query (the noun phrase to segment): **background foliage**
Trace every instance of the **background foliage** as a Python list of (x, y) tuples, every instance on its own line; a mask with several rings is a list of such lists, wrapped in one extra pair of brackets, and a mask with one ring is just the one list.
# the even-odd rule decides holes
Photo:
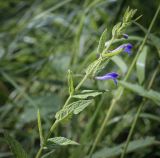
[[(65, 101), (68, 95), (67, 76), (68, 68), (73, 71), (75, 84), (77, 84), (84, 73), (84, 69), (96, 58), (99, 38), (106, 27), (108, 28), (108, 40), (111, 35), (110, 33), (113, 26), (122, 19), (123, 14), (127, 7), (135, 8), (138, 10), (136, 16), (143, 15), (137, 22), (132, 24), (127, 30), (127, 34), (129, 34), (129, 40), (134, 46), (132, 55), (128, 56), (123, 54), (112, 59), (112, 61), (105, 66), (105, 72), (115, 71), (121, 74), (120, 79), (123, 79), (145, 35), (149, 25), (156, 11), (158, 4), (158, 0), (153, 1), (147, 0), (144, 2), (137, 0), (132, 1), (122, 0), (88, 0), (84, 1), (78, 0), (65, 0), (61, 1), (57, 0), (27, 0), (6, 0), (0, 2), (0, 99), (0, 131), (1, 135), (0, 140), (0, 157), (13, 157), (13, 156), (2, 134), (5, 130), (14, 138), (19, 141), (32, 158), (39, 148), (39, 137), (37, 125), (37, 109), (39, 108), (41, 115), (43, 129), (44, 133), (49, 129), (55, 117), (55, 113), (59, 110)], [(160, 157), (160, 149), (159, 145), (160, 133), (160, 110), (159, 108), (160, 102), (159, 98), (160, 94), (159, 60), (160, 54), (160, 30), (159, 26), (160, 16), (158, 16), (143, 50), (137, 61), (130, 77), (127, 83), (119, 82), (118, 86), (123, 85), (125, 88), (123, 95), (118, 102), (108, 126), (107, 130), (103, 132), (103, 139), (98, 145), (92, 157), (97, 158), (118, 157), (121, 152), (121, 143), (125, 142), (133, 119), (138, 107), (145, 98), (145, 104), (138, 120), (131, 143), (130, 142), (127, 156), (131, 158), (136, 156), (140, 158), (147, 157)], [(111, 99), (117, 88), (111, 81), (99, 82), (92, 80), (87, 80), (82, 88), (110, 90), (102, 95), (97, 97), (92, 105), (79, 115), (66, 124), (61, 124), (56, 130), (54, 136), (63, 136), (79, 142), (82, 146), (72, 146), (56, 147), (50, 155), (46, 157), (78, 157), (83, 157), (94, 138), (103, 120), (105, 115), (104, 111), (109, 107)], [(155, 72), (156, 69), (156, 76), (152, 86), (147, 90), (148, 85)]]

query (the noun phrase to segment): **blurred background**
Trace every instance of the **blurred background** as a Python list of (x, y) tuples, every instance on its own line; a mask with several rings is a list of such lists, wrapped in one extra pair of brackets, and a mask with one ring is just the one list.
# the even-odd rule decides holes
[[(75, 86), (83, 75), (85, 69), (89, 63), (96, 59), (98, 42), (101, 35), (105, 28), (108, 27), (108, 40), (111, 36), (111, 32), (112, 28), (117, 22), (121, 21), (124, 13), (128, 6), (133, 9), (137, 9), (136, 17), (143, 15), (140, 19), (129, 27), (126, 32), (129, 36), (129, 40), (134, 46), (133, 51), (131, 56), (123, 54), (112, 60), (105, 66), (105, 72), (115, 71), (120, 74), (120, 79), (123, 79), (144, 37), (159, 4), (159, 0), (147, 0), (143, 1), (137, 0), (73, 0), (6, 0), (0, 2), (0, 135), (0, 158), (12, 158), (13, 156), (1, 133), (6, 130), (17, 140), (19, 141), (32, 158), (39, 148), (39, 137), (37, 125), (36, 111), (39, 107), (41, 113), (43, 129), (46, 133), (54, 120), (55, 113), (59, 110), (65, 101), (68, 95), (67, 76), (67, 70), (71, 69), (74, 74)], [(117, 87), (110, 81), (99, 83), (88, 80), (83, 86), (87, 88), (111, 89), (112, 91), (96, 98), (95, 103), (79, 115), (71, 119), (67, 124), (61, 125), (57, 128), (55, 135), (67, 137), (82, 143), (82, 147), (68, 146), (70, 147), (57, 148), (55, 152), (48, 157), (72, 157), (85, 157), (79, 151), (80, 148), (83, 152), (95, 137), (97, 131), (100, 126), (105, 115), (104, 111), (109, 104)], [(143, 99), (141, 95), (127, 89), (120, 100), (110, 121), (109, 127), (97, 149), (95, 154), (95, 158), (119, 157), (119, 154), (114, 154), (121, 149), (118, 146), (126, 140), (134, 114)], [(133, 148), (127, 156), (131, 158), (147, 158), (149, 157), (156, 158), (160, 157), (160, 149), (159, 145), (160, 135), (160, 112), (159, 103), (156, 103), (150, 98), (146, 100), (145, 106), (136, 127), (133, 137), (133, 139), (147, 138), (148, 144)], [(144, 66), (142, 70), (143, 77), (141, 77), (141, 72), (137, 71), (136, 66), (129, 79), (129, 82), (138, 84), (142, 87), (146, 88), (152, 77), (154, 72), (158, 67), (160, 56), (160, 14), (155, 22), (148, 40), (145, 46), (146, 56), (146, 60), (142, 60)], [(87, 133), (84, 137), (83, 135), (88, 123), (93, 115), (98, 104), (102, 105)], [(160, 72), (158, 71), (152, 87), (160, 96)], [(113, 154), (107, 156), (104, 150)]]

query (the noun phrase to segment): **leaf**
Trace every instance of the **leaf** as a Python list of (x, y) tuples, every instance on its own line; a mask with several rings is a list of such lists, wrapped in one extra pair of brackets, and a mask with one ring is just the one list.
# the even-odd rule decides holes
[[(125, 144), (120, 144), (122, 145), (118, 145), (114, 147), (110, 148), (105, 147), (105, 148), (99, 150), (93, 154), (92, 158), (108, 158), (117, 156), (121, 154), (122, 150), (122, 149)], [(132, 141), (130, 142), (128, 147), (127, 149), (127, 153), (129, 153), (138, 149), (144, 148), (152, 145), (156, 144), (156, 139), (155, 141), (154, 137), (145, 137), (147, 138)]]
[(105, 43), (107, 39), (107, 27), (102, 34), (100, 38), (98, 46), (97, 53), (102, 53), (102, 51), (103, 51), (105, 47)]
[(123, 74), (125, 74), (127, 70), (127, 66), (123, 59), (119, 56), (114, 56), (110, 59), (116, 64), (117, 64), (118, 68), (119, 67)]
[(75, 105), (71, 105), (74, 107), (74, 111), (73, 112), (74, 114), (78, 114), (82, 111), (88, 106), (92, 103), (93, 100), (80, 100), (82, 101), (78, 101), (73, 104)]
[(71, 96), (74, 98), (81, 99), (86, 99), (90, 97), (95, 97), (104, 93), (105, 92), (107, 91), (102, 91), (88, 90), (85, 90), (81, 91), (81, 93)]
[(138, 58), (136, 65), (137, 71), (138, 80), (141, 85), (144, 80), (145, 76), (145, 64), (146, 66), (145, 62), (146, 64), (146, 59), (148, 47), (146, 46), (145, 46), (142, 51)]
[(38, 126), (40, 138), (40, 143), (42, 146), (44, 138), (43, 137), (42, 131), (41, 118), (39, 108), (37, 114)]
[(26, 152), (18, 141), (17, 141), (8, 134), (6, 133), (4, 133), (5, 139), (8, 143), (12, 151), (16, 158), (28, 158), (28, 156)]
[(118, 36), (118, 32), (117, 32), (120, 28), (122, 23), (120, 22), (118, 23), (113, 27), (112, 31), (112, 35), (113, 37), (117, 37)]
[(69, 117), (73, 114), (73, 107), (68, 107), (70, 108), (65, 108), (60, 110), (60, 111), (57, 112), (55, 116), (56, 120), (61, 121), (68, 118)]
[(74, 92), (74, 88), (73, 81), (72, 71), (70, 70), (68, 70), (68, 83), (69, 89), (69, 93), (71, 96)]
[(125, 13), (123, 18), (123, 22), (126, 23), (130, 21), (137, 11), (137, 9), (131, 9), (128, 7)]
[(51, 138), (47, 140), (48, 142), (53, 144), (54, 145), (66, 146), (67, 145), (78, 145), (80, 144), (76, 142), (67, 138), (63, 137), (53, 137), (55, 138)]
[(100, 60), (96, 60), (90, 64), (85, 71), (87, 75), (88, 74), (92, 74), (91, 73), (95, 74), (98, 67), (98, 65), (102, 62)]
[(153, 90), (147, 90), (145, 89), (141, 86), (136, 84), (132, 84), (124, 81), (119, 81), (120, 84), (127, 89), (128, 89), (138, 94), (143, 97), (145, 97), (152, 100), (158, 105), (160, 105), (160, 93)]
[(74, 102), (68, 105), (67, 106), (56, 113), (55, 118), (59, 121), (65, 119), (71, 115), (74, 114), (78, 114), (82, 111), (88, 106), (92, 103), (93, 100), (80, 100), (75, 102)]

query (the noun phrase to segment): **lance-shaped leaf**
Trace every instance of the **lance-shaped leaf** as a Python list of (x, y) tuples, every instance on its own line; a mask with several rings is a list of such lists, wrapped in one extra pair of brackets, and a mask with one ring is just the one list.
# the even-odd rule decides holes
[(102, 51), (103, 51), (105, 47), (105, 43), (107, 39), (107, 27), (102, 34), (100, 38), (98, 47), (97, 52), (98, 53), (102, 53)]
[(140, 85), (142, 83), (145, 77), (145, 67), (146, 63), (145, 65), (146, 61), (147, 51), (147, 46), (145, 46), (142, 51), (138, 58), (136, 65), (137, 71), (137, 75)]
[(53, 137), (55, 138), (51, 138), (46, 141), (51, 145), (58, 145), (62, 146), (71, 145), (78, 145), (80, 144), (76, 142), (67, 138), (63, 137)]
[(11, 137), (8, 133), (4, 133), (5, 139), (9, 145), (12, 151), (16, 158), (28, 158), (28, 156), (26, 152), (18, 141)]
[(107, 91), (103, 91), (89, 90), (85, 90), (81, 91), (81, 93), (71, 96), (74, 98), (82, 99), (86, 99), (92, 97), (93, 98), (104, 93), (105, 92)]
[[(122, 144), (111, 148), (105, 147), (99, 150), (93, 154), (92, 158), (107, 158), (116, 157), (121, 154), (122, 150), (124, 146), (124, 144)], [(129, 153), (137, 150), (140, 149), (147, 147), (152, 146), (156, 144), (156, 141), (154, 137), (145, 137), (147, 138), (132, 141), (130, 142), (128, 147), (127, 149), (127, 153)]]
[(147, 90), (145, 89), (141, 86), (137, 84), (132, 84), (127, 82), (121, 81), (119, 81), (120, 84), (127, 89), (128, 89), (134, 92), (143, 97), (145, 97), (152, 100), (158, 105), (160, 105), (160, 93), (153, 90)]

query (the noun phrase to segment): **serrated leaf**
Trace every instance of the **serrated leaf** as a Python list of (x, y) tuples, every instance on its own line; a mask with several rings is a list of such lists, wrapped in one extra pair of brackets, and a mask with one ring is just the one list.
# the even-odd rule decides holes
[(65, 119), (66, 119), (72, 115), (73, 111), (73, 107), (70, 107), (62, 109), (56, 113), (55, 118), (60, 121), (64, 120)]
[(43, 137), (42, 131), (41, 118), (39, 108), (37, 114), (38, 127), (40, 138), (40, 143), (42, 146), (44, 138)]
[(102, 53), (102, 51), (103, 51), (105, 47), (105, 43), (107, 39), (107, 27), (102, 34), (100, 38), (98, 46), (97, 53)]
[[(122, 145), (118, 145), (112, 148), (108, 148), (106, 147), (99, 150), (93, 154), (92, 158), (108, 158), (115, 157), (121, 154), (124, 144), (120, 144)], [(145, 139), (141, 139), (132, 141), (130, 142), (128, 147), (127, 149), (127, 153), (129, 153), (136, 150), (150, 146), (156, 144), (156, 142), (154, 138), (155, 137), (146, 137)]]
[(136, 68), (137, 72), (137, 75), (139, 83), (142, 84), (143, 80), (144, 82), (145, 74), (145, 68), (146, 62), (147, 50), (148, 50), (147, 46), (145, 46), (142, 51), (138, 58), (137, 63), (136, 61), (136, 66), (137, 70)]
[(120, 22), (118, 23), (113, 27), (112, 32), (112, 36), (115, 37), (119, 34), (118, 33), (117, 31), (120, 29), (122, 23)]
[(70, 70), (68, 70), (68, 83), (69, 89), (69, 93), (71, 96), (74, 92), (74, 88), (73, 81), (72, 71)]
[[(79, 114), (82, 111), (88, 106), (92, 103), (93, 100), (82, 100), (77, 102), (77, 103), (74, 104), (74, 111), (73, 112), (74, 114)], [(78, 103), (79, 102), (79, 103)]]
[(18, 141), (11, 137), (9, 134), (5, 133), (4, 132), (5, 139), (8, 143), (12, 151), (16, 158), (28, 158), (28, 156), (26, 152)]
[(78, 145), (80, 144), (76, 142), (67, 138), (63, 137), (53, 137), (55, 138), (51, 138), (47, 140), (49, 142), (54, 144), (52, 145), (58, 145), (62, 146), (71, 145)]
[(85, 72), (87, 73), (85, 74), (95, 74), (96, 70), (97, 70), (96, 67), (100, 64), (100, 60), (95, 60), (97, 61), (92, 62), (87, 68)]
[(68, 105), (67, 106), (56, 113), (55, 118), (58, 120), (62, 120), (67, 118), (71, 116), (70, 115), (74, 114), (78, 114), (85, 109), (85, 108), (91, 104), (93, 100), (80, 100), (75, 102), (74, 102)]
[(119, 81), (120, 84), (127, 89), (132, 91), (143, 97), (145, 97), (152, 100), (158, 105), (160, 105), (160, 93), (153, 90), (147, 90), (145, 89), (141, 86), (137, 84), (133, 84), (123, 81)]
[(125, 13), (123, 18), (123, 22), (126, 23), (130, 21), (137, 11), (137, 9), (131, 9), (128, 7)]

